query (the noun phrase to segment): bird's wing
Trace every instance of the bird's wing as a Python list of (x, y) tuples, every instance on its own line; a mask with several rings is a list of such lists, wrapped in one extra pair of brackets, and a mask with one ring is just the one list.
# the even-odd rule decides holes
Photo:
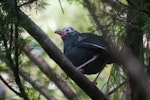
[(105, 50), (107, 50), (106, 47), (101, 46), (94, 43), (91, 43), (83, 42), (79, 45), (81, 46), (89, 48), (97, 48)]
[(77, 45), (78, 47), (82, 47), (92, 49), (96, 49), (107, 50), (106, 45), (105, 47), (104, 41), (101, 36), (99, 36), (89, 33), (84, 33), (80, 35), (77, 40)]

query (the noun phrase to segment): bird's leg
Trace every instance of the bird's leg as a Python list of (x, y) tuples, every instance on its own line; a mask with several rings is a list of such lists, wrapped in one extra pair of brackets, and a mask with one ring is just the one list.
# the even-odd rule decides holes
[(96, 82), (101, 72), (100, 71), (92, 83), (94, 83), (96, 86), (97, 82)]
[[(84, 70), (82, 68), (93, 61), (99, 57), (99, 54), (97, 54), (92, 57), (92, 58), (81, 65), (76, 68), (79, 70), (81, 71), (79, 72), (84, 72)], [(97, 82), (96, 82), (99, 76), (101, 71), (100, 70), (98, 74), (92, 83), (97, 84)]]
[(92, 58), (81, 65), (77, 67), (77, 69), (81, 69), (85, 66), (93, 61), (99, 57), (99, 54), (97, 54), (92, 57)]
[(94, 83), (96, 86), (97, 82), (96, 82), (101, 72), (101, 70), (100, 70), (97, 75), (93, 82), (91, 83)]

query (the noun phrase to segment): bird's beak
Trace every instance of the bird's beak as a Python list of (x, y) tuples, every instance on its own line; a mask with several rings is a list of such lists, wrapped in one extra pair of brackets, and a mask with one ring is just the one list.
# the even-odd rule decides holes
[(64, 37), (66, 34), (67, 33), (61, 30), (57, 30), (54, 32), (58, 34), (62, 37)]
[(55, 33), (59, 34), (59, 35), (63, 33), (64, 32), (60, 30), (56, 30)]

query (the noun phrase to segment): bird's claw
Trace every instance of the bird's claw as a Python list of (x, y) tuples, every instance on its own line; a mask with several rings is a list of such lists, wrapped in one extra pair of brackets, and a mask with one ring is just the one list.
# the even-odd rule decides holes
[(82, 73), (84, 73), (84, 70), (80, 68), (77, 68), (78, 71)]
[(92, 83), (95, 85), (97, 85), (97, 83), (95, 79)]

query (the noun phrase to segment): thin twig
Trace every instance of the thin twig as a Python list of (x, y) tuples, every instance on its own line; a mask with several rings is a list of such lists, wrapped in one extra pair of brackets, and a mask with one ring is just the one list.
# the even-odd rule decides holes
[(13, 89), (5, 80), (0, 74), (0, 78), (3, 83), (11, 90), (17, 95), (21, 97), (22, 97), (22, 94)]
[(12, 11), (12, 13), (14, 9), (14, 16), (15, 14), (14, 19), (14, 26), (15, 30), (14, 28), (15, 37), (14, 40), (15, 38), (14, 43), (15, 41), (14, 45), (15, 43), (14, 50), (15, 48), (15, 53), (14, 56), (15, 54), (14, 60), (15, 58), (15, 62), (13, 66), (14, 66), (13, 70), (12, 70), (14, 74), (16, 84), (17, 84), (21, 93), (23, 98), (25, 99), (23, 100), (29, 100), (28, 96), (25, 91), (24, 87), (22, 85), (21, 80), (19, 76), (19, 40), (18, 25), (18, 11), (17, 0), (12, 0), (11, 5)]
[(118, 90), (121, 86), (125, 84), (126, 81), (123, 81), (123, 82), (119, 84), (116, 88), (112, 89), (111, 91), (106, 94), (109, 95), (110, 95)]
[(30, 0), (18, 6), (19, 7), (21, 7), (25, 5), (33, 3), (34, 1), (38, 1), (36, 0)]
[(61, 9), (64, 15), (64, 12), (61, 1), (59, 0), (59, 2)]

